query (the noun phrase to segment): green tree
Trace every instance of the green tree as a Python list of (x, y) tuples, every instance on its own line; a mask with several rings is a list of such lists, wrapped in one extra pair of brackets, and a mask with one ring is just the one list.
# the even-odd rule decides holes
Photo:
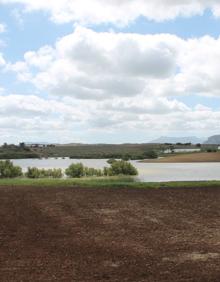
[(23, 175), (21, 167), (17, 166), (14, 166), (12, 162), (8, 160), (4, 161), (0, 161), (0, 178), (14, 178), (19, 177)]

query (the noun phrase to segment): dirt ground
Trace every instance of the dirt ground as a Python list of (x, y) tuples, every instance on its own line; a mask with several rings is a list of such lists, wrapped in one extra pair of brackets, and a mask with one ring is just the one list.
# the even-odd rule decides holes
[(75, 281), (79, 282), (96, 281), (122, 281), (182, 282), (186, 281), (205, 282), (220, 282), (220, 188), (150, 189), (116, 189), (104, 188), (100, 189), (78, 188), (42, 188), (2, 187), (0, 191), (0, 281)]
[(195, 153), (179, 154), (171, 156), (170, 155), (163, 158), (157, 159), (147, 160), (143, 162), (152, 163), (185, 163), (204, 162), (220, 162), (220, 152), (214, 152), (206, 153), (208, 152), (205, 152), (201, 153)]

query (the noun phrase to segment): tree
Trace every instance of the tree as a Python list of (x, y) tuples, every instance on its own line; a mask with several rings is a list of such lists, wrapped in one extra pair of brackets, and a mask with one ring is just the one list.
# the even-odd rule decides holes
[(23, 175), (21, 167), (17, 166), (14, 166), (12, 162), (8, 160), (4, 161), (0, 161), (0, 178), (14, 178), (19, 177)]

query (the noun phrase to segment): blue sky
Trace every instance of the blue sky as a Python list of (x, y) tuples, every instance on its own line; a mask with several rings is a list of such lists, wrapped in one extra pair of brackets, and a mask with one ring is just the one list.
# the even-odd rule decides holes
[[(167, 14), (159, 12), (164, 10), (163, 2), (158, 0), (158, 7), (145, 7), (146, 11), (138, 10), (138, 3), (135, 7), (136, 15), (125, 13), (131, 1), (127, 0), (117, 16), (117, 7), (111, 6), (112, 13), (103, 18), (103, 10), (107, 9), (107, 5), (100, 1), (100, 5), (94, 10), (83, 9), (78, 1), (73, 2), (70, 10), (67, 0), (63, 2), (56, 0), (59, 10), (39, 0), (39, 7), (31, 1), (20, 0), (20, 4), (0, 4), (0, 25), (5, 25), (5, 31), (0, 34), (0, 53), (5, 62), (0, 67), (0, 112), (2, 123), (0, 123), (0, 142), (38, 141), (59, 142), (85, 142), (89, 143), (104, 142), (120, 143), (125, 142), (146, 142), (162, 135), (176, 136), (195, 135), (202, 137), (220, 133), (220, 125), (218, 121), (220, 114), (220, 91), (218, 83), (220, 21), (217, 8), (206, 5), (199, 7), (184, 7), (190, 13), (182, 15), (182, 7), (167, 7)], [(151, 9), (152, 15), (150, 17), (147, 9)], [(121, 18), (126, 22), (119, 22)]]

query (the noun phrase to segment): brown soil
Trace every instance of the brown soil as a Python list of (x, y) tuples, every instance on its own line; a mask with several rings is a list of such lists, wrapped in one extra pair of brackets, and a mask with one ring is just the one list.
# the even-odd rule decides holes
[(206, 282), (220, 282), (220, 188), (151, 189), (147, 190), (129, 189), (38, 188), (6, 187), (0, 189), (0, 281), (75, 281), (79, 282), (96, 281), (126, 281), (181, 282), (185, 281)]
[(184, 154), (170, 155), (166, 157), (158, 159), (152, 160), (147, 160), (143, 162), (151, 163), (153, 162), (160, 163), (185, 163), (204, 162), (220, 162), (220, 152), (207, 153), (205, 152), (203, 153), (190, 153)]

